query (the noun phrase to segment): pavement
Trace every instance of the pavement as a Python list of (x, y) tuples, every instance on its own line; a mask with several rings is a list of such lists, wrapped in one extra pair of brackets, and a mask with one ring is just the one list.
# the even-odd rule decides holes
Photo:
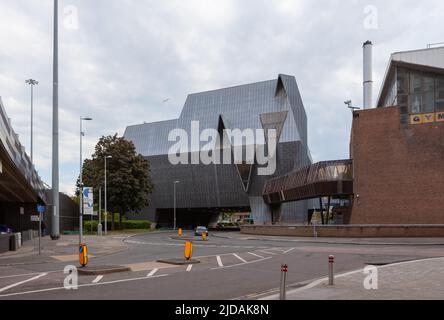
[[(62, 235), (59, 241), (52, 241), (49, 236), (41, 238), (41, 253), (39, 256), (38, 243), (38, 238), (24, 242), (23, 246), (17, 251), (4, 253), (0, 254), (0, 266), (28, 265), (35, 264), (41, 264), (57, 262), (71, 262), (78, 261), (79, 237), (74, 235)], [(108, 237), (84, 236), (84, 242), (88, 243), (89, 257), (91, 259), (117, 253), (127, 249), (128, 245), (124, 243), (124, 240), (134, 235), (132, 234), (118, 234)]]
[[(287, 300), (444, 300), (444, 258), (429, 259), (404, 262), (375, 267), (366, 271), (360, 269), (335, 276), (334, 285), (329, 287), (328, 278), (319, 279), (299, 288), (287, 291)], [(279, 296), (276, 294), (261, 298), (261, 300), (278, 300)]]

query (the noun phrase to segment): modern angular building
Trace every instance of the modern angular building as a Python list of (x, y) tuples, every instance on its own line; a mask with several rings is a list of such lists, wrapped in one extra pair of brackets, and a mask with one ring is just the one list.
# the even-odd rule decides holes
[[(174, 226), (174, 208), (177, 208), (177, 226), (188, 227), (199, 225), (210, 225), (217, 222), (220, 214), (227, 211), (236, 212), (250, 212), (255, 224), (284, 223), (300, 223), (307, 221), (308, 201), (281, 204), (272, 207), (264, 202), (263, 189), (265, 182), (269, 179), (302, 168), (312, 163), (307, 143), (307, 117), (295, 77), (286, 75), (279, 75), (277, 79), (189, 95), (179, 118), (167, 121), (129, 126), (124, 133), (125, 138), (133, 142), (137, 151), (150, 161), (154, 191), (150, 198), (150, 206), (139, 213), (130, 214), (130, 218), (142, 218), (151, 220), (162, 226)], [(197, 123), (199, 128), (199, 134), (208, 129), (218, 130), (218, 138), (210, 154), (217, 153), (221, 155), (228, 149), (239, 148), (245, 152), (251, 145), (247, 138), (237, 143), (224, 143), (225, 130), (253, 130), (256, 134), (254, 146), (264, 145), (266, 149), (272, 144), (268, 129), (274, 129), (277, 139), (276, 158), (276, 169), (270, 175), (260, 175), (259, 171), (263, 165), (256, 150), (253, 163), (244, 157), (239, 161), (217, 162), (208, 165), (191, 161), (198, 152), (208, 147), (208, 142), (193, 141), (193, 128)], [(168, 157), (177, 152), (171, 149), (177, 141), (171, 141), (170, 133), (181, 128), (187, 135), (190, 147), (186, 156), (190, 163), (173, 165)]]

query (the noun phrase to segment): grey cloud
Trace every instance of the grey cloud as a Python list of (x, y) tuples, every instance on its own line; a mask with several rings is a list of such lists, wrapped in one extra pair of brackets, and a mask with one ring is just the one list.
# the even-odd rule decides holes
[[(351, 115), (342, 102), (350, 97), (358, 107), (362, 102), (362, 42), (370, 38), (375, 44), (375, 99), (391, 52), (425, 47), (426, 43), (443, 41), (441, 32), (444, 4), (440, 1), (395, 0), (391, 1), (346, 1), (340, 0), (272, 1), (258, 0), (236, 1), (178, 0), (174, 1), (84, 0), (72, 1), (60, 0), (62, 25), (64, 19), (63, 6), (74, 5), (78, 8), (79, 30), (60, 29), (60, 82), (62, 146), (63, 159), (61, 173), (63, 190), (71, 193), (78, 173), (78, 119), (81, 114), (94, 117), (95, 121), (87, 125), (85, 155), (91, 155), (96, 138), (105, 134), (122, 133), (127, 125), (174, 118), (178, 116), (188, 93), (275, 78), (278, 73), (294, 74), (298, 81), (309, 118), (309, 143), (315, 161), (327, 159), (347, 158)], [(36, 150), (37, 167), (44, 179), (50, 183), (51, 116), (52, 1), (17, 0), (1, 2), (0, 7), (0, 91), (7, 110), (24, 145), (29, 146), (29, 90), (24, 83), (25, 78), (34, 77), (41, 81), (36, 93)], [(379, 26), (378, 30), (365, 30), (364, 25), (364, 8), (367, 4), (378, 8)]]

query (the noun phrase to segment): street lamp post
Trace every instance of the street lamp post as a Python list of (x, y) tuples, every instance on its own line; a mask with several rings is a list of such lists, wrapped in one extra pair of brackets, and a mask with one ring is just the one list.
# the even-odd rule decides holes
[(98, 216), (99, 220), (98, 225), (98, 235), (101, 236), (102, 236), (102, 230), (101, 217), (102, 213), (101, 210), (101, 201), (102, 191), (102, 187), (100, 184), (99, 191), (99, 207)]
[(174, 181), (174, 230), (178, 229), (177, 228), (177, 224), (176, 226), (177, 221), (176, 214), (176, 185), (181, 182), (179, 181)]
[(51, 221), (51, 239), (56, 240), (60, 239), (59, 220), (59, 212), (60, 214), (59, 205), (59, 112), (58, 87), (59, 83), (58, 72), (58, 0), (54, 0), (54, 23), (53, 46), (53, 131), (52, 138), (53, 136), (52, 155), (52, 194), (54, 206)]
[(34, 86), (39, 84), (39, 82), (33, 79), (29, 79), (25, 81), (25, 83), (31, 86), (31, 139), (30, 149), (31, 147), (31, 161), (32, 165), (34, 163), (33, 160), (33, 88)]
[(104, 221), (105, 227), (105, 237), (107, 234), (107, 196), (107, 159), (112, 159), (112, 156), (105, 156), (105, 172), (104, 176), (105, 176), (104, 186), (105, 186), (104, 194), (105, 200), (104, 198), (105, 204), (104, 202), (105, 218), (105, 223)]
[(84, 135), (83, 128), (83, 121), (91, 121), (94, 119), (80, 116), (80, 175), (79, 180), (80, 186), (80, 190), (79, 219), (79, 242), (80, 246), (83, 242), (82, 243), (83, 231), (83, 165), (82, 144), (82, 139)]

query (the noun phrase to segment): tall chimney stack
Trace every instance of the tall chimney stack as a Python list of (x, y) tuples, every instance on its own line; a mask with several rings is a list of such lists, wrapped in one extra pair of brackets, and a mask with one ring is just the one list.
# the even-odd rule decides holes
[(369, 109), (373, 107), (373, 103), (372, 99), (373, 93), (373, 76), (372, 59), (372, 55), (373, 45), (371, 41), (368, 41), (363, 44), (363, 85), (364, 89), (363, 96), (364, 94), (363, 105), (364, 109)]

